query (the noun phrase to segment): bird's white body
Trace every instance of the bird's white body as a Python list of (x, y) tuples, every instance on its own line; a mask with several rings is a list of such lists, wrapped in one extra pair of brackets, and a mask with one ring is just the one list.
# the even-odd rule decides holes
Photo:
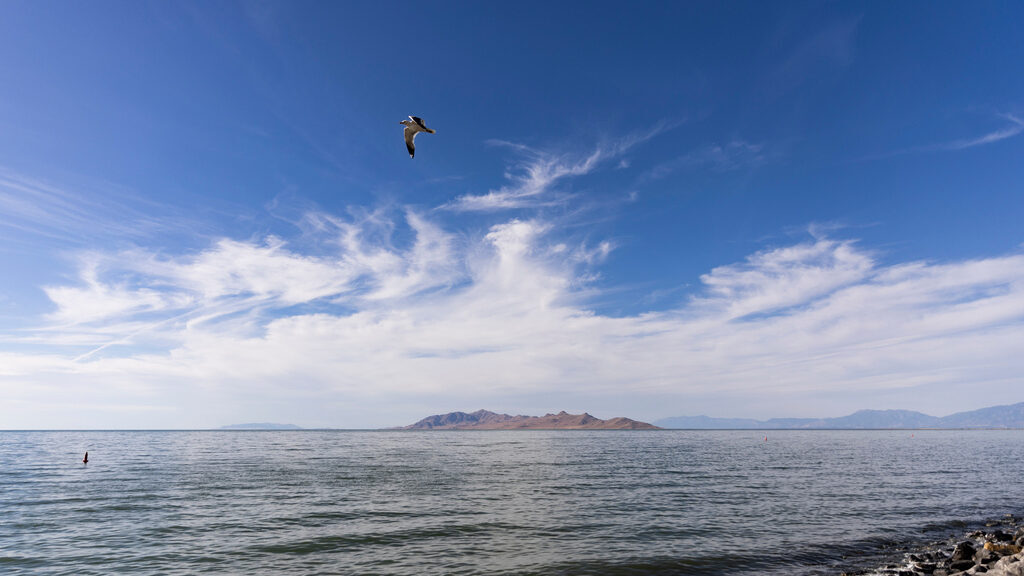
[(415, 150), (414, 140), (417, 133), (424, 132), (434, 134), (435, 131), (426, 127), (421, 118), (413, 116), (409, 116), (409, 120), (400, 121), (400, 124), (405, 125), (404, 136), (410, 158), (414, 158)]

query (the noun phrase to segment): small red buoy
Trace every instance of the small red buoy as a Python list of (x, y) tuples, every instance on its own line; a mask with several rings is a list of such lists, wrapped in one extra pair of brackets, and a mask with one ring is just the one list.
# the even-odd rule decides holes
[(85, 453), (82, 463), (83, 462), (84, 464), (88, 464), (88, 452)]

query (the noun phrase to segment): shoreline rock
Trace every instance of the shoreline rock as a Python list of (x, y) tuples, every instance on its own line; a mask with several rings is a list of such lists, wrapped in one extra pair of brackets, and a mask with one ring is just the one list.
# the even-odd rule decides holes
[(965, 535), (965, 539), (958, 542), (950, 549), (949, 544), (937, 550), (906, 554), (904, 564), (849, 573), (843, 571), (842, 576), (866, 575), (889, 576), (973, 576), (983, 574), (987, 576), (1024, 576), (1024, 522), (1011, 514), (1007, 514), (1002, 519), (986, 522), (986, 530), (976, 530)]

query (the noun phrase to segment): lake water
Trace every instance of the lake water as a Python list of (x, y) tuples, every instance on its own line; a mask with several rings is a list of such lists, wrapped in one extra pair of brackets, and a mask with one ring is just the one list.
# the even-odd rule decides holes
[[(882, 563), (906, 548), (961, 534), (974, 523), (1024, 510), (1024, 431), (492, 431), (484, 432), (242, 431), (0, 432), (0, 574), (536, 574), (740, 574), (821, 575)], [(79, 462), (88, 449), (89, 465)]]

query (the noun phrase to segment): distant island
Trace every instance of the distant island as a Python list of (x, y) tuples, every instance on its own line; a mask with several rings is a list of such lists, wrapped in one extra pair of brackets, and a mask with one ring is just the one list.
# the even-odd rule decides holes
[(237, 424), (222, 426), (218, 429), (223, 430), (301, 430), (304, 428), (291, 424), (267, 423), (244, 423), (242, 424)]
[(533, 416), (500, 414), (484, 410), (480, 410), (470, 413), (458, 412), (429, 416), (411, 425), (399, 428), (406, 430), (561, 430), (647, 430), (659, 428), (651, 424), (620, 417), (603, 420), (586, 413), (580, 414), (569, 414), (564, 411), (554, 414), (547, 414), (543, 416)]
[(944, 417), (937, 417), (914, 411), (902, 410), (862, 410), (846, 416), (831, 418), (776, 418), (765, 420), (708, 417), (703, 415), (674, 417), (657, 420), (656, 424), (662, 428), (675, 429), (930, 429), (1024, 429), (1024, 402), (1015, 404), (995, 406), (972, 411), (960, 412)]

